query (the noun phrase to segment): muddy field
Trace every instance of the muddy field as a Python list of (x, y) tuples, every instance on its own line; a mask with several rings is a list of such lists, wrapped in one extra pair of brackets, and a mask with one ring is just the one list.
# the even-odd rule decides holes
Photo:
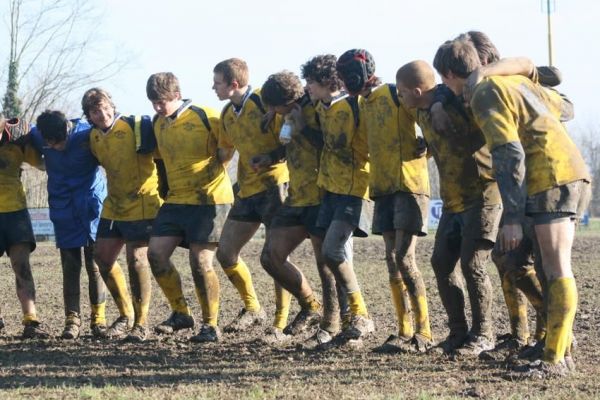
[[(144, 344), (133, 344), (92, 340), (85, 321), (85, 336), (74, 342), (55, 340), (24, 342), (17, 337), (21, 330), (19, 308), (14, 289), (14, 279), (6, 257), (1, 258), (0, 302), (7, 327), (0, 341), (0, 398), (138, 398), (151, 399), (174, 398), (434, 398), (570, 398), (600, 398), (600, 339), (598, 329), (600, 325), (600, 249), (598, 233), (578, 234), (574, 254), (574, 262), (580, 297), (576, 328), (579, 347), (575, 355), (578, 371), (568, 379), (553, 381), (514, 381), (502, 362), (493, 363), (476, 360), (450, 360), (440, 355), (380, 355), (370, 351), (396, 329), (384, 262), (382, 241), (377, 238), (355, 240), (355, 263), (366, 300), (376, 324), (376, 333), (359, 349), (340, 348), (326, 352), (299, 352), (293, 343), (279, 349), (259, 343), (264, 326), (242, 336), (226, 335), (220, 344), (194, 345), (188, 342), (189, 330), (166, 340), (153, 335)], [(32, 258), (38, 294), (39, 315), (57, 336), (63, 323), (61, 276), (57, 251), (51, 243), (41, 243)], [(445, 321), (429, 262), (433, 241), (430, 235), (418, 244), (418, 261), (428, 288), (432, 327), (437, 340), (446, 336)], [(245, 258), (251, 268), (260, 299), (271, 317), (274, 308), (272, 282), (260, 268), (257, 258), (262, 242), (254, 240), (245, 251)], [(221, 323), (225, 324), (233, 318), (241, 306), (233, 287), (219, 270), (222, 286)], [(495, 268), (490, 264), (489, 269), (495, 283), (497, 334), (508, 332), (508, 323)], [(175, 261), (186, 285), (186, 295), (193, 305), (195, 315), (199, 315), (199, 306), (195, 300), (185, 253), (177, 251)], [(292, 257), (316, 285), (317, 275), (309, 248), (303, 245)], [(150, 321), (154, 325), (169, 315), (169, 310), (164, 298), (154, 284)], [(107, 303), (109, 321), (116, 317), (115, 303)], [(83, 314), (88, 315), (87, 290), (82, 290)], [(291, 316), (299, 309), (294, 303)]]

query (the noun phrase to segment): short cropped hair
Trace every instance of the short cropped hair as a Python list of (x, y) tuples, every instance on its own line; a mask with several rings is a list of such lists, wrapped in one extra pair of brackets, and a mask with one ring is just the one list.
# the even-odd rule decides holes
[(419, 88), (425, 90), (429, 90), (435, 87), (435, 77), (433, 69), (425, 61), (417, 60), (406, 64), (398, 69), (396, 76), (396, 80), (401, 83), (409, 89)]
[(458, 39), (462, 38), (471, 41), (477, 52), (479, 56), (480, 61), (482, 65), (486, 65), (500, 60), (500, 54), (497, 48), (486, 34), (480, 31), (470, 31), (466, 33), (459, 35)]
[(478, 54), (472, 42), (461, 38), (447, 41), (439, 47), (434, 58), (433, 64), (435, 69), (443, 76), (447, 76), (450, 71), (458, 77), (465, 79), (476, 69), (481, 66)]
[(213, 72), (222, 74), (224, 80), (227, 85), (231, 85), (235, 81), (237, 81), (240, 87), (248, 86), (249, 80), (249, 70), (247, 64), (244, 60), (237, 58), (231, 58), (220, 62), (214, 67)]
[(41, 134), (42, 138), (48, 142), (58, 143), (66, 141), (68, 120), (63, 112), (56, 110), (46, 110), (41, 114), (39, 115), (36, 121), (36, 125)]
[(95, 87), (90, 89), (85, 92), (82, 98), (81, 103), (82, 109), (85, 116), (89, 119), (90, 117), (90, 111), (95, 108), (99, 107), (101, 103), (106, 103), (110, 106), (115, 110), (116, 108), (113, 102), (111, 95), (106, 90), (99, 88)]
[(317, 55), (301, 66), (302, 78), (306, 79), (310, 79), (324, 86), (327, 86), (332, 91), (336, 91), (342, 89), (342, 83), (338, 75), (336, 68), (337, 59), (335, 55), (329, 54)]
[(261, 97), (266, 106), (282, 106), (290, 104), (302, 98), (305, 92), (299, 77), (292, 72), (285, 70), (280, 72), (270, 75), (263, 85), (261, 91)]
[(181, 91), (178, 78), (171, 72), (159, 72), (151, 75), (148, 79), (146, 87), (147, 98), (151, 101), (167, 100), (168, 101), (178, 99), (180, 96)]

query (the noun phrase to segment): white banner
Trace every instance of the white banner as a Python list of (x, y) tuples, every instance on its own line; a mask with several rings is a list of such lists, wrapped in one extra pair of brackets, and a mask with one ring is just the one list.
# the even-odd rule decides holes
[(52, 222), (50, 221), (49, 212), (49, 208), (34, 208), (32, 209), (28, 209), (31, 219), (33, 230), (35, 235), (45, 235), (50, 236), (54, 235), (54, 231)]
[(438, 199), (431, 199), (429, 203), (429, 207), (428, 226), (429, 229), (437, 229), (442, 213), (442, 208), (443, 204), (442, 200)]

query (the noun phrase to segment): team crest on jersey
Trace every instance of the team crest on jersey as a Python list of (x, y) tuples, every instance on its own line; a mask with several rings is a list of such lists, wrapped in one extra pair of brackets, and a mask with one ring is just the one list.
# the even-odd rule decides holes
[(126, 134), (126, 132), (121, 130), (118, 130), (114, 132), (115, 137), (119, 139), (121, 139), (125, 138)]
[(191, 122), (187, 122), (183, 125), (183, 129), (186, 131), (191, 131), (197, 128), (197, 125)]

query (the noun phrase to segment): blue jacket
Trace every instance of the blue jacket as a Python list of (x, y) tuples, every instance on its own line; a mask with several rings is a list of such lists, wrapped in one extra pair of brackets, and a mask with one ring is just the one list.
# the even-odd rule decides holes
[(89, 137), (91, 129), (89, 123), (79, 120), (72, 120), (73, 126), (67, 137), (67, 143), (64, 151), (59, 151), (46, 147), (40, 132), (34, 127), (31, 131), (33, 147), (44, 156), (48, 181), (47, 189), (50, 212), (50, 218), (54, 225), (57, 248), (74, 248), (91, 244), (95, 239), (103, 201), (107, 194), (105, 177), (99, 168), (99, 163), (90, 150)]

